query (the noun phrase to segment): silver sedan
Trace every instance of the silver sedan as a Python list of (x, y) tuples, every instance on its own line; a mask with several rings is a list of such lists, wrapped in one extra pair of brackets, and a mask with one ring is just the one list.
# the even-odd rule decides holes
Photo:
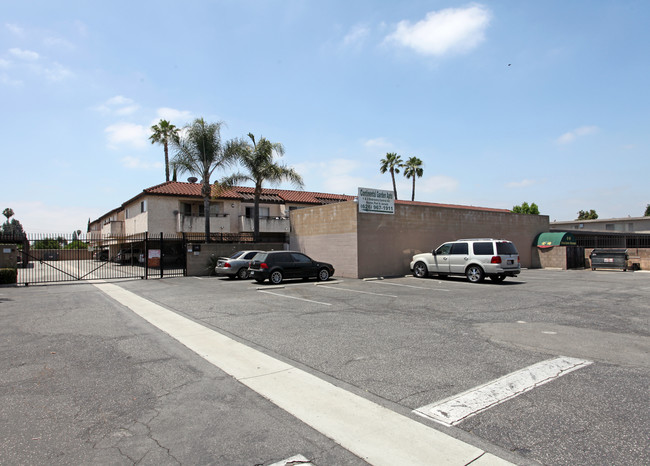
[(258, 253), (263, 251), (255, 250), (251, 250), (247, 251), (239, 251), (233, 254), (229, 257), (220, 257), (217, 261), (217, 265), (215, 269), (216, 274), (220, 276), (226, 276), (230, 278), (234, 278), (245, 279), (249, 278), (248, 266), (253, 257)]

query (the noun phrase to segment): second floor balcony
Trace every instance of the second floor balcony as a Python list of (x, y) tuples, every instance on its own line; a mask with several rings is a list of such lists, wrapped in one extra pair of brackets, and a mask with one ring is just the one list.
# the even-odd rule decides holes
[(124, 235), (124, 221), (111, 220), (104, 223), (101, 228), (101, 236), (105, 237), (112, 236), (120, 236)]
[[(176, 214), (177, 233), (203, 233), (205, 230), (205, 217), (203, 216), (185, 215), (181, 213)], [(214, 233), (231, 233), (229, 214), (219, 214), (214, 216), (209, 216), (210, 227), (210, 231)]]
[[(259, 232), (278, 233), (288, 233), (290, 230), (290, 221), (288, 217), (260, 217), (259, 228)], [(241, 216), (239, 218), (239, 226), (240, 232), (254, 232), (254, 219), (249, 217)]]

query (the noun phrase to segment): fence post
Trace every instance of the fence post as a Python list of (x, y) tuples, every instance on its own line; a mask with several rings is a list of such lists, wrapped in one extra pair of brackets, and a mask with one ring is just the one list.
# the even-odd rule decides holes
[(148, 279), (148, 273), (149, 253), (148, 232), (145, 232), (145, 260), (145, 279)]
[(185, 232), (182, 232), (182, 247), (183, 267), (183, 276), (187, 276), (187, 241)]
[(163, 232), (160, 232), (160, 278), (162, 279), (164, 275), (164, 255), (163, 251), (164, 249), (163, 240)]

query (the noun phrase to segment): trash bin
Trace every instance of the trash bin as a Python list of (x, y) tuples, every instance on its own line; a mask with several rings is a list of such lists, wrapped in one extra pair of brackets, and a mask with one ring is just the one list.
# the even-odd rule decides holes
[(592, 270), (599, 268), (620, 268), (625, 272), (627, 269), (627, 262), (628, 258), (627, 249), (594, 249), (590, 255), (591, 266)]

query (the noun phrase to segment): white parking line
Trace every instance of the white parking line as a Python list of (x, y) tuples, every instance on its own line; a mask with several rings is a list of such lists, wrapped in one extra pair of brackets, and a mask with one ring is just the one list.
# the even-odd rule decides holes
[(412, 288), (428, 290), (443, 291), (450, 291), (447, 289), (437, 288), (425, 287), (410, 285), (393, 283), (389, 282), (386, 282), (382, 280), (377, 280), (379, 281), (368, 281), (368, 283), (373, 283), (378, 284), (395, 286)]
[(113, 284), (96, 284), (95, 286), (138, 315), (243, 384), (367, 462), (376, 466), (447, 464), (460, 466), (469, 464), (506, 465), (512, 464), (485, 451), (336, 386), (318, 377), (247, 346)]
[(567, 357), (560, 357), (538, 363), (452, 397), (414, 410), (415, 413), (448, 426), (452, 426), (459, 423), (467, 418), (513, 398), (532, 389), (556, 379), (573, 371), (592, 364), (591, 361)]
[(274, 463), (268, 466), (271, 466), (314, 466), (312, 462), (308, 460), (305, 456), (299, 454), (281, 461)]
[(339, 287), (334, 287), (322, 285), (319, 286), (322, 288), (328, 288), (343, 291), (365, 294), (388, 297), (396, 298), (399, 296), (376, 293), (369, 292), (357, 290), (348, 289)]
[(290, 296), (263, 290), (257, 290), (263, 293), (265, 293), (285, 298), (293, 299), (314, 303), (329, 306), (331, 306), (331, 304), (317, 301), (310, 300), (308, 299)]

